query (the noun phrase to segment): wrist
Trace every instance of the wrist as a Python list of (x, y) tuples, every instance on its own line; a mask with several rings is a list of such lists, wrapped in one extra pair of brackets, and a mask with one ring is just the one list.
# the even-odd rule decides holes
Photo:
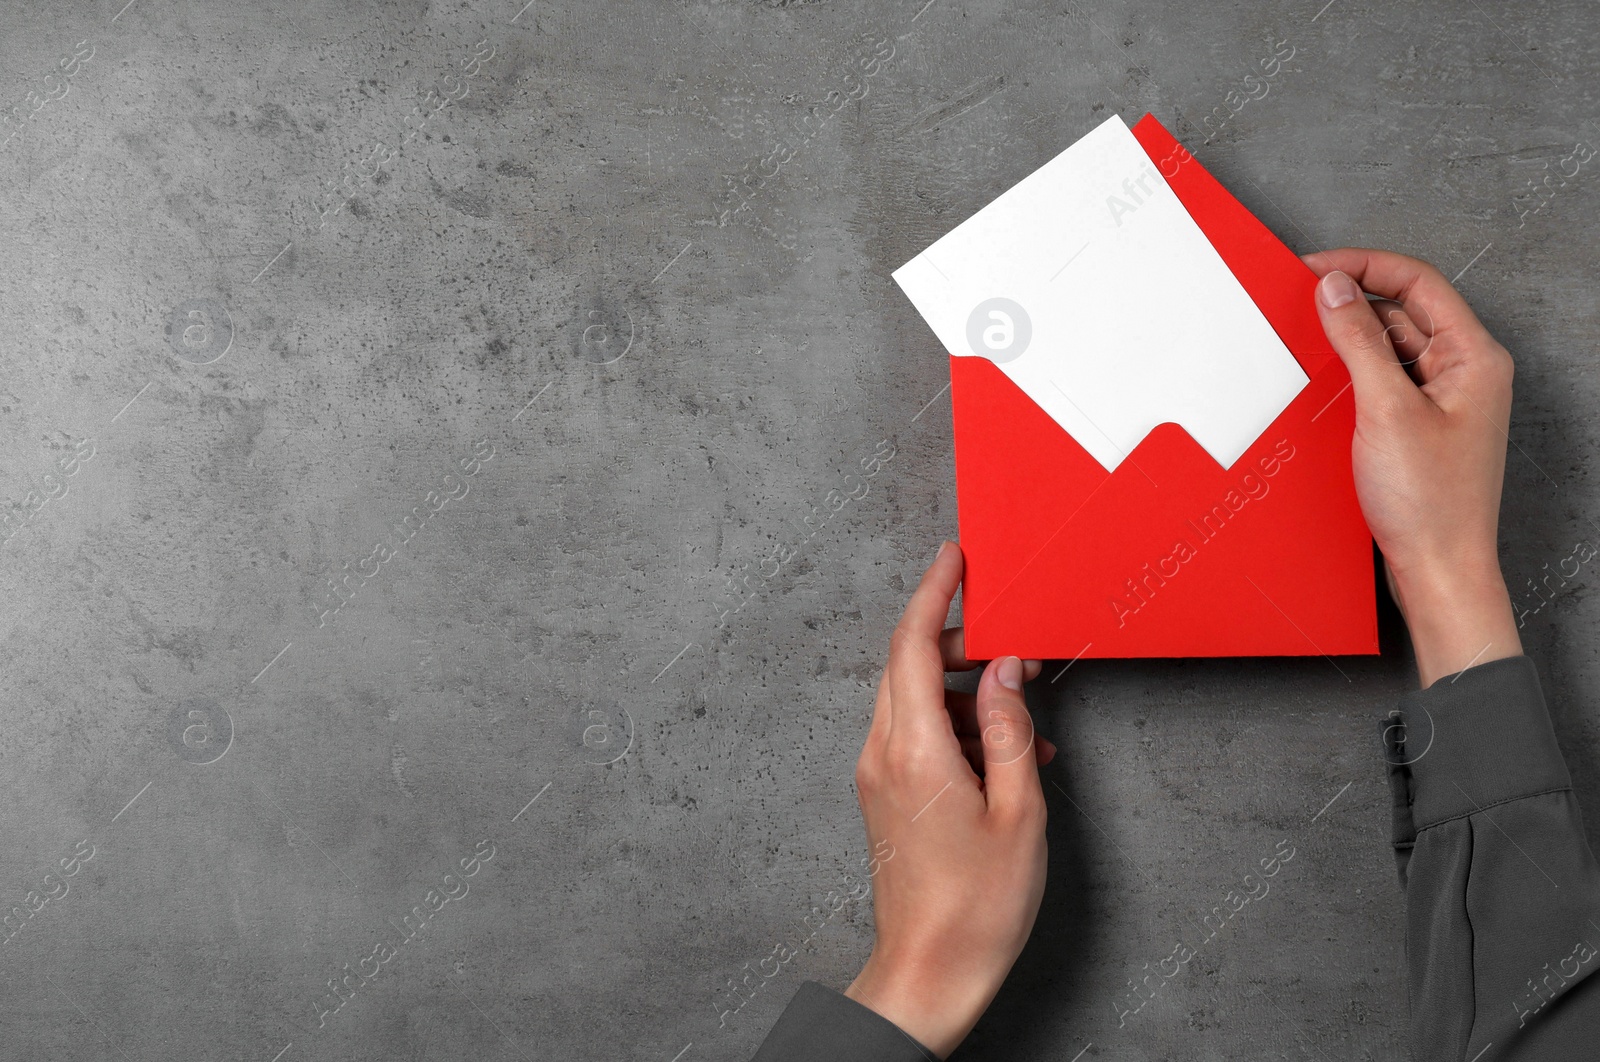
[(971, 1031), (997, 992), (1001, 981), (966, 969), (924, 966), (887, 960), (875, 949), (862, 971), (844, 994), (890, 1021), (937, 1056), (945, 1059)]
[(1426, 688), (1437, 680), (1470, 667), (1523, 653), (1515, 616), (1498, 562), (1493, 560), (1438, 569), (1395, 571), (1393, 584), (1398, 604), (1410, 632), (1422, 687)]

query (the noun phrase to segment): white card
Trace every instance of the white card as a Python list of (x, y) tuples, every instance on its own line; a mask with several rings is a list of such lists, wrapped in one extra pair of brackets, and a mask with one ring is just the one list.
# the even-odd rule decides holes
[(1114, 470), (1153, 428), (1175, 421), (1225, 468), (1231, 466), (1309, 382), (1303, 371), (1160, 174), (1121, 118), (1114, 115), (892, 274), (951, 355), (988, 357), (1107, 470)]

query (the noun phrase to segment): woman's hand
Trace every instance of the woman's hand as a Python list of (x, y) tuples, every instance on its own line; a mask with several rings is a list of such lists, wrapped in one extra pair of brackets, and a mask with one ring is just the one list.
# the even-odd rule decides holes
[[(1472, 666), (1523, 652), (1498, 560), (1497, 529), (1508, 434), (1513, 368), (1509, 353), (1484, 328), (1453, 286), (1432, 265), (1396, 254), (1366, 249), (1339, 249), (1302, 258), (1321, 278), (1315, 298), (1325, 331), (1352, 376), (1357, 418), (1352, 453), (1355, 485), (1363, 513), (1384, 557), (1388, 583), (1411, 631), (1422, 685)], [(1362, 288), (1386, 301), (1368, 302)]]
[(1054, 755), (1054, 746), (1036, 737), (1020, 685), (1040, 672), (1040, 662), (1006, 657), (987, 666), (976, 695), (945, 689), (945, 672), (978, 667), (964, 658), (962, 629), (941, 630), (964, 570), (960, 547), (947, 541), (922, 579), (894, 633), (855, 781), (871, 848), (886, 840), (894, 849), (873, 880), (877, 940), (866, 966), (845, 994), (887, 1018), (942, 1058), (960, 1043), (992, 1000), (1031, 932), (1043, 893), (1046, 865), (1046, 806), (1037, 769)]

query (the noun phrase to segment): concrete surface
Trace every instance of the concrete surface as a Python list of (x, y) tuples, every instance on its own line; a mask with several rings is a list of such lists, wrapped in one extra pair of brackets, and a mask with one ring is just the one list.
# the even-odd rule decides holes
[[(956, 522), (945, 356), (887, 276), (892, 269), (1111, 113), (1159, 117), (1297, 250), (1349, 243), (1392, 246), (1439, 262), (1520, 359), (1503, 551), (1514, 592), (1600, 533), (1594, 522), (1597, 173), (1592, 164), (1544, 200), (1529, 189), (1579, 142), (1595, 143), (1596, 11), (1579, 0), (1506, 6), (1433, 0), (1148, 5), (934, 0), (283, 3), (90, 2), (4, 6), (0, 82), (23, 130), (2, 149), (0, 482), (13, 533), (0, 549), (5, 904), (0, 1056), (23, 1059), (745, 1059), (803, 978), (844, 986), (870, 948), (870, 910), (850, 903), (807, 943), (803, 918), (867, 853), (850, 783), (887, 637), (911, 584)], [(1392, 613), (1381, 659), (1082, 663), (1032, 692), (1041, 727), (1063, 750), (1050, 775), (1052, 879), (1034, 942), (962, 1057), (1041, 1059), (1403, 1059), (1401, 901), (1389, 853), (1379, 721), (1414, 673)], [(1594, 572), (1585, 569), (1526, 622), (1586, 806), (1598, 816)], [(1118, 1026), (1124, 996), (1280, 841), (1295, 858), (1156, 1000)], [(806, 519), (866, 456), (891, 453), (866, 490), (811, 534)], [(1284, 41), (1295, 56), (1225, 124), (1203, 124)], [(784, 942), (801, 952), (747, 1001), (729, 987)], [(724, 192), (752, 173), (743, 210)], [(776, 139), (797, 150), (771, 173)]]

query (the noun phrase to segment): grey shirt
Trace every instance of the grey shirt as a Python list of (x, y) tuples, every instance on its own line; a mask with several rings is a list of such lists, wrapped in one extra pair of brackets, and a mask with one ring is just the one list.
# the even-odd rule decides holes
[[(1381, 725), (1393, 800), (1393, 844), (1406, 905), (1406, 947), (1413, 1059), (1458, 1062), (1564, 1062), (1600, 1054), (1600, 867), (1587, 844), (1580, 813), (1532, 661), (1520, 655), (1477, 666), (1404, 697)], [(937, 1057), (891, 1022), (833, 990), (808, 981), (801, 986), (755, 1056), (756, 1062), (924, 1062)]]

